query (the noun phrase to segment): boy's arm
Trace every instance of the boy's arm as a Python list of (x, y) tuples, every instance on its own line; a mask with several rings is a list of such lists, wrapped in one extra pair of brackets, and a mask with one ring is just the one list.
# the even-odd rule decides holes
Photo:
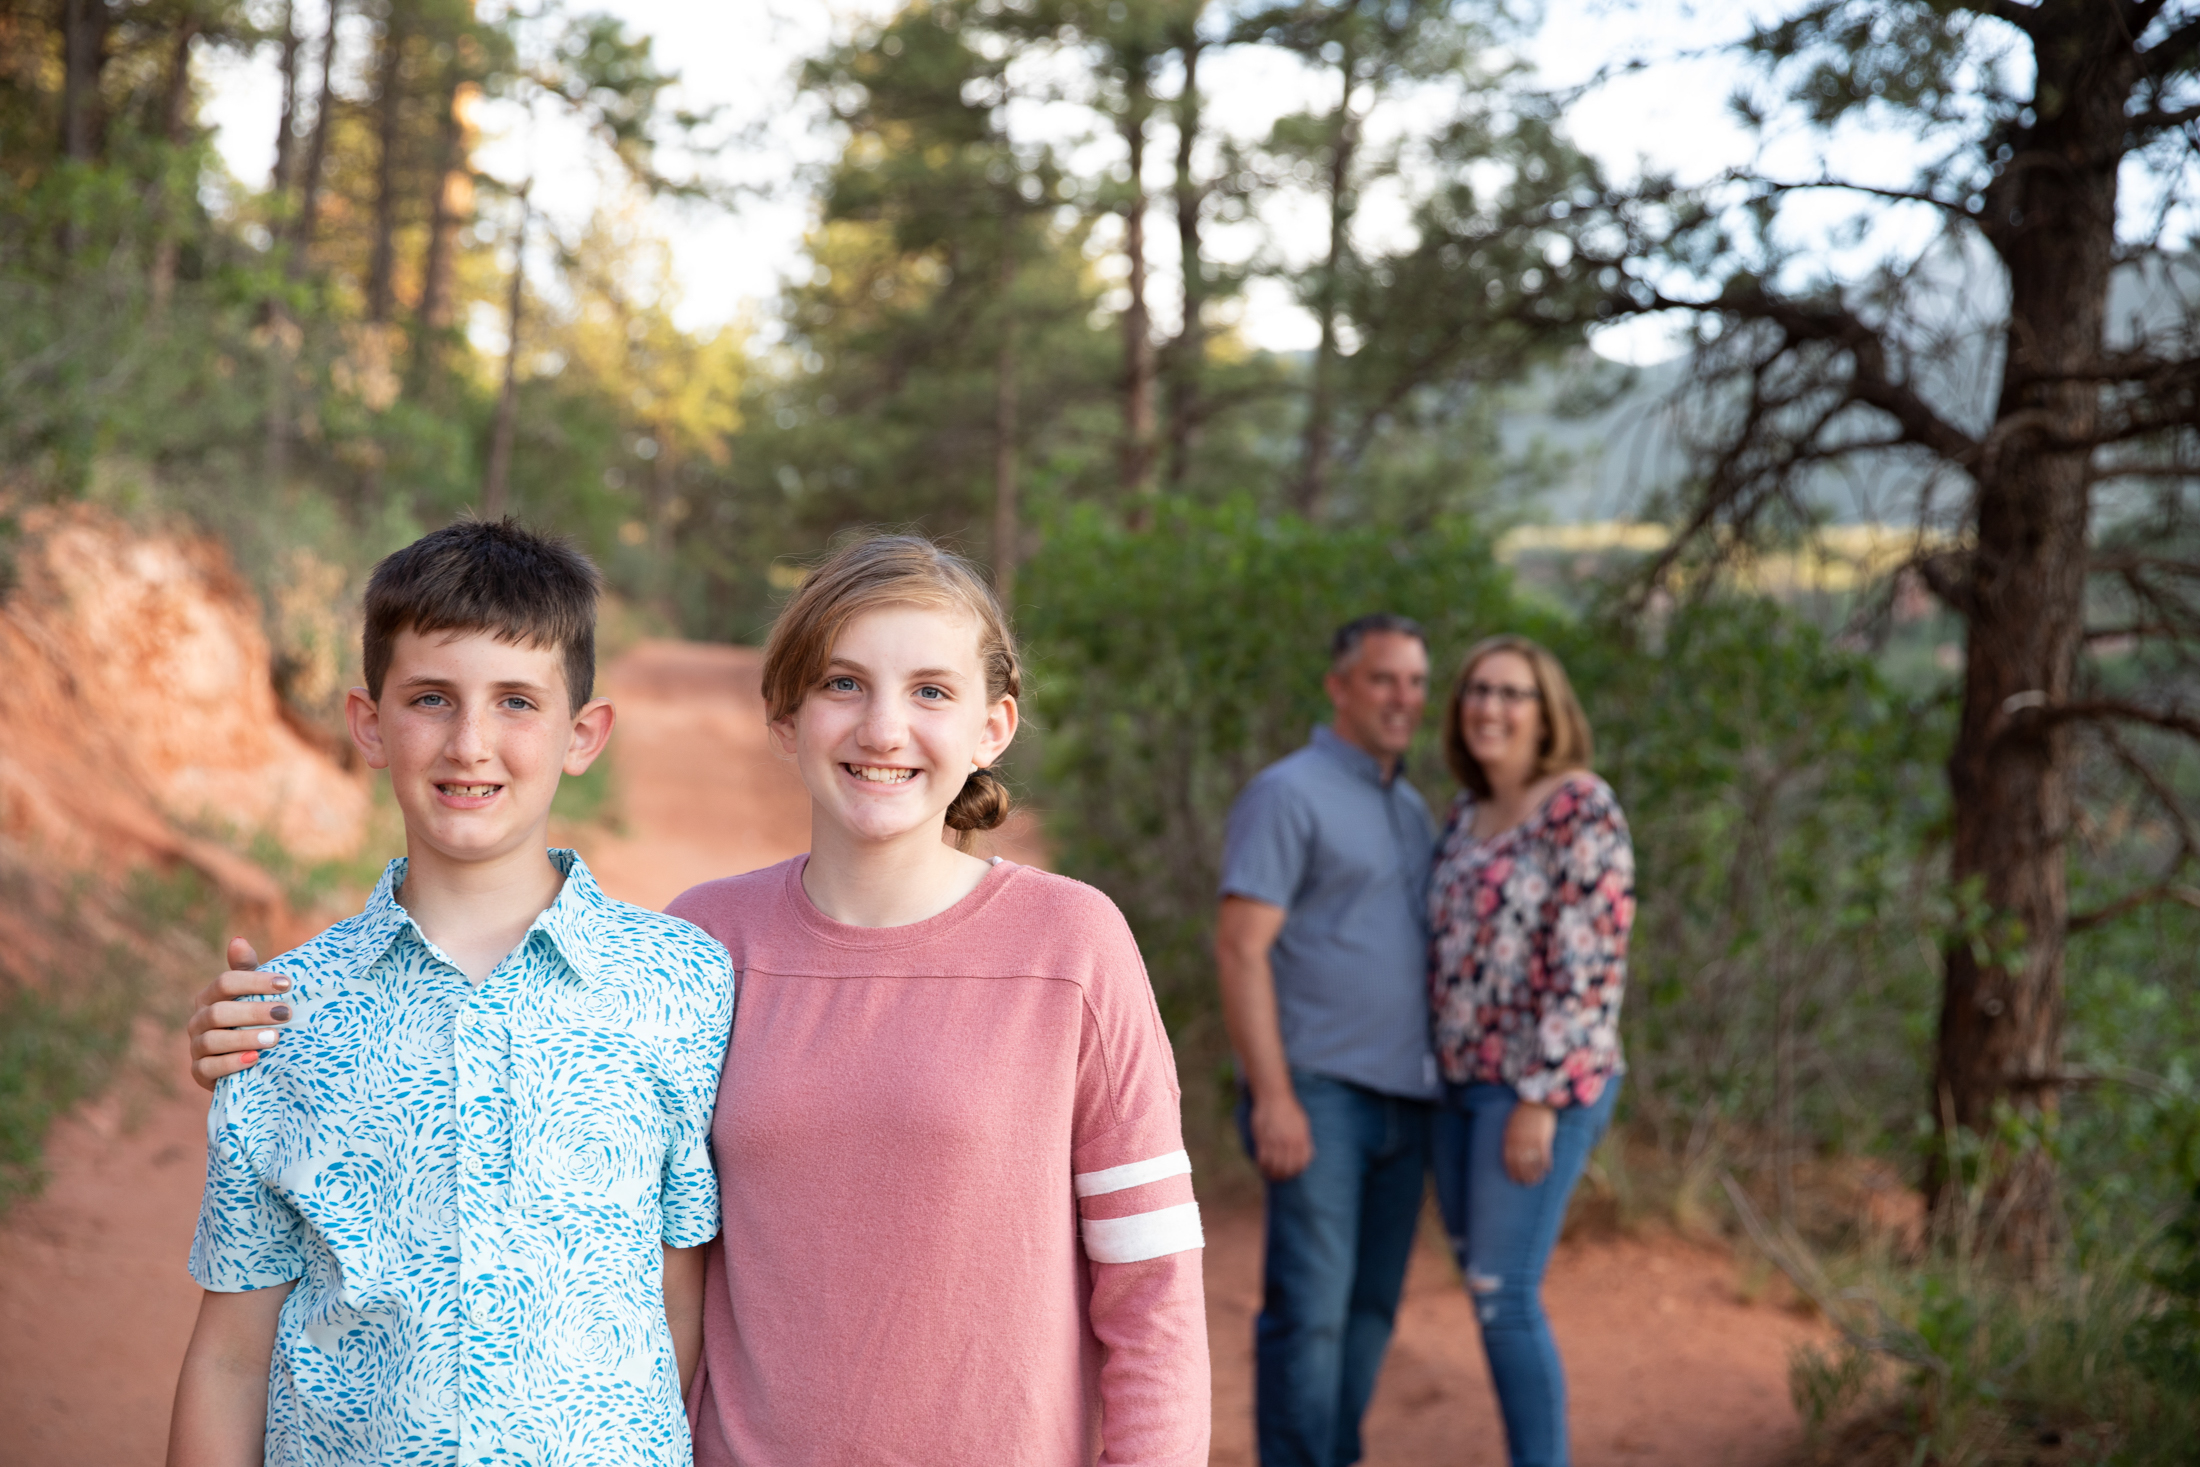
[(281, 1306), (296, 1280), (239, 1293), (206, 1291), (179, 1378), (171, 1425), (166, 1467), (257, 1467), (264, 1459), (270, 1364)]
[(709, 1244), (688, 1247), (663, 1246), (663, 1298), (678, 1365), (681, 1392), (684, 1400), (691, 1385), (701, 1351), (705, 1272), (705, 1254)]

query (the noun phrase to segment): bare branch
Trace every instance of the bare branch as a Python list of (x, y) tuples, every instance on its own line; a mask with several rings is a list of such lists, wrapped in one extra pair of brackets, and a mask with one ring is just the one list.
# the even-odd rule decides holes
[(2073, 914), (2066, 919), (2065, 932), (2075, 933), (2098, 927), (2136, 910), (2167, 901), (2200, 910), (2200, 889), (2172, 883), (2165, 883), (2128, 894), (2089, 912)]
[(2158, 79), (2190, 65), (2200, 57), (2200, 18), (2193, 18), (2173, 29), (2161, 40), (2146, 48), (2142, 57), (2147, 75)]
[(2011, 713), (2025, 716), (2037, 726), (2072, 722), (2133, 723), (2160, 729), (2200, 742), (2200, 718), (2176, 709), (2153, 709), (2123, 700), (2098, 699), (2077, 702), (2010, 709)]
[(2130, 116), (2127, 124), (2132, 134), (2144, 134), (2180, 128), (2200, 119), (2200, 106), (2169, 110), (2155, 109)]
[(1954, 464), (1969, 465), (1980, 452), (1981, 443), (1945, 419), (1913, 388), (1890, 373), (1886, 345), (1876, 330), (1847, 308), (1828, 301), (1800, 303), (1772, 295), (1752, 284), (1709, 301), (1678, 299), (1656, 292), (1648, 309), (1678, 309), (1767, 321), (1781, 328), (1793, 341), (1819, 341), (1848, 351), (1852, 361), (1851, 398), (1893, 416), (1902, 431), (1904, 441), (1926, 448)]
[(1825, 176), (1817, 180), (1790, 182), (1762, 180), (1763, 186), (1774, 193), (1783, 193), (1816, 190), (1837, 190), (1854, 192), (1891, 201), (1923, 203), (1967, 219), (1977, 218), (1976, 212), (1960, 201), (1946, 199), (1925, 191), (1876, 186)]

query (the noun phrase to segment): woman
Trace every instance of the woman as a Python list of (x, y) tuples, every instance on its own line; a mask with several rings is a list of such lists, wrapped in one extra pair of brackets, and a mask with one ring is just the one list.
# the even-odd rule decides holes
[(1470, 649), (1442, 716), (1442, 743), (1461, 788), (1438, 846), (1429, 897), (1432, 1027), (1445, 1090), (1436, 1123), (1434, 1166), (1438, 1197), (1466, 1285), (1473, 1296), (1514, 1467), (1562, 1467), (1568, 1460), (1564, 1379), (1539, 1292), (1573, 1187), (1610, 1120), (1623, 1070), (1617, 1026), (1633, 907), (1633, 857), (1625, 820), (1610, 788), (1589, 770), (1592, 735), (1558, 660), (1527, 637), (1499, 635)]
[[(967, 854), (972, 834), (1006, 819), (1008, 792), (990, 770), (1018, 728), (1019, 662), (998, 602), (970, 565), (922, 539), (900, 535), (845, 546), (810, 576), (773, 627), (762, 674), (770, 736), (811, 794), (812, 848), (807, 856), (691, 889), (668, 908), (725, 944), (737, 974), (737, 1006), (711, 1135), (724, 1223), (707, 1265), (702, 1359), (688, 1397), (698, 1467), (820, 1467), (851, 1462), (1204, 1465), (1211, 1428), (1200, 1236), (1169, 1043), (1128, 925), (1103, 895), (1072, 880)], [(221, 1013), (194, 1016), (194, 1055), (220, 1054), (200, 1030)]]

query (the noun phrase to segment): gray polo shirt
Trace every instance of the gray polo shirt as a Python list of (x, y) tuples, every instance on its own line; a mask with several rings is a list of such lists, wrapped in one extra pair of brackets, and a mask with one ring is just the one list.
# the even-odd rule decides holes
[(1292, 1066), (1402, 1097), (1433, 1098), (1438, 1092), (1429, 1028), (1425, 899), (1435, 835), (1428, 807), (1401, 774), (1385, 783), (1375, 757), (1318, 726), (1307, 746), (1259, 772), (1235, 802), (1227, 826), (1220, 891), (1280, 907), (1288, 914), (1271, 953), (1285, 1052)]

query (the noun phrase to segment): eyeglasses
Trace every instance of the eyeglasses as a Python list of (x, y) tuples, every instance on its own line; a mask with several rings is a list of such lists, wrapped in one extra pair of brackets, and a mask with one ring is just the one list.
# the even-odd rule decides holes
[(1509, 709), (1541, 701), (1541, 694), (1537, 688), (1495, 684), (1477, 680), (1469, 684), (1462, 695), (1462, 702), (1471, 703), (1496, 701)]

